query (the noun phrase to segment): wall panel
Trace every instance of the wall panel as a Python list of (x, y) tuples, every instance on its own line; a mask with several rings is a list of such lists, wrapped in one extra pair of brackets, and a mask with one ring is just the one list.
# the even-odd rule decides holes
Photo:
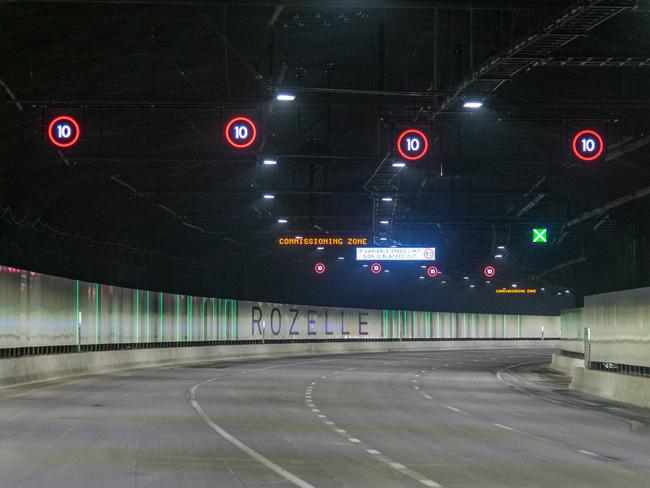
[(382, 338), (392, 339), (517, 338), (539, 338), (541, 324), (545, 324), (547, 337), (559, 336), (559, 317), (512, 316), (426, 311), (378, 310), (279, 304), (208, 297), (197, 297), (118, 287), (62, 278), (0, 267), (0, 348), (19, 348), (37, 346), (95, 346), (117, 344), (165, 343), (263, 339), (308, 339), (312, 340)]

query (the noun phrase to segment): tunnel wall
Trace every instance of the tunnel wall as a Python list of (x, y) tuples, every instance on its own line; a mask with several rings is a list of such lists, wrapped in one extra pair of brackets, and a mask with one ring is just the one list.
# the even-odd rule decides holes
[(594, 362), (611, 363), (650, 367), (650, 288), (641, 288), (585, 297), (584, 310), (584, 326), (591, 329), (591, 345), (590, 360)]
[(559, 317), (362, 309), (276, 304), (155, 292), (73, 280), (4, 267), (0, 267), (0, 348), (29, 348), (53, 346), (92, 346), (116, 344), (129, 344), (155, 347), (159, 345), (186, 345), (217, 341), (240, 341), (266, 339), (302, 340), (363, 339), (510, 339), (541, 338), (543, 326), (545, 337), (559, 337)]
[(573, 308), (573, 309), (562, 310), (560, 318), (561, 338), (561, 350), (579, 354), (584, 354), (584, 339), (583, 316), (584, 308)]

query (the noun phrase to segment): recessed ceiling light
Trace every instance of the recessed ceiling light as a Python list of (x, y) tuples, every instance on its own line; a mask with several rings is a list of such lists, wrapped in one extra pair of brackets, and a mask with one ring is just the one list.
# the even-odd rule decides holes
[(495, 257), (497, 259), (503, 258), (503, 255), (501, 254), (496, 254)]
[(505, 249), (505, 246), (501, 245), (496, 247), (498, 248), (496, 249), (503, 250)]
[(383, 197), (382, 200), (384, 202), (391, 202), (393, 201), (392, 197)]
[(517, 288), (517, 284), (512, 284), (512, 286), (511, 284), (512, 288)]
[(294, 237), (297, 239), (303, 239), (303, 236), (298, 235)]
[(474, 288), (475, 286), (476, 285), (472, 284), (471, 283), (470, 288)]
[(276, 95), (276, 100), (281, 101), (294, 101), (296, 97), (294, 94), (290, 93), (281, 92)]
[(390, 223), (388, 222), (390, 221), (385, 220), (383, 220), (378, 223), (383, 224), (385, 225)]
[(464, 280), (468, 280), (470, 278), (468, 276), (464, 276), (463, 278)]
[(381, 241), (385, 241), (388, 239), (385, 237), (380, 237), (379, 240)]
[(315, 249), (320, 250), (324, 250), (324, 247), (323, 246), (319, 246)]
[(283, 224), (288, 222), (288, 220), (283, 218), (280, 218), (276, 221), (279, 223)]
[(421, 265), (420, 268), (425, 269), (426, 269), (426, 265)]
[(277, 165), (277, 160), (272, 158), (266, 158), (263, 160), (263, 164), (266, 165)]
[(272, 194), (264, 194), (263, 197), (265, 199), (273, 199), (276, 197)]
[(403, 162), (394, 162), (393, 164), (392, 162), (392, 167), (398, 168), (402, 168), (406, 166), (407, 165)]
[(483, 103), (479, 101), (465, 101), (463, 105), (464, 108), (468, 108), (475, 109), (479, 108), (483, 106)]
[(423, 276), (419, 276), (419, 279), (425, 279), (425, 277)]
[(448, 283), (444, 280), (440, 282), (443, 284)]

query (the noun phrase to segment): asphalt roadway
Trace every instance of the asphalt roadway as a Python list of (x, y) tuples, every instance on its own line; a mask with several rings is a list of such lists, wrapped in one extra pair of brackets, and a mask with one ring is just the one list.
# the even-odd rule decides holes
[(216, 363), (137, 370), (0, 390), (0, 487), (43, 488), (153, 487), (157, 488), (242, 487), (517, 487), (650, 487), (650, 413), (565, 391), (567, 378), (548, 374), (538, 365), (551, 360), (549, 349), (495, 349), (408, 353), (362, 354)]

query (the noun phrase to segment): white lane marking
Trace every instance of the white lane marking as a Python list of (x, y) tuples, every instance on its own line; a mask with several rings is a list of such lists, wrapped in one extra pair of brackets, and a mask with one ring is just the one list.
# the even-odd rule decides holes
[(322, 376), (321, 379), (326, 379), (327, 376)]
[(509, 431), (513, 431), (514, 429), (510, 427), (497, 423), (494, 423), (492, 424), (498, 427)]
[(415, 378), (413, 381), (412, 379), (412, 383), (416, 383), (416, 382)]
[(445, 364), (444, 366), (447, 367), (445, 366), (449, 366), (449, 364)]
[(395, 469), (396, 469), (400, 470), (405, 468), (405, 466), (399, 463), (393, 462), (389, 463), (389, 465)]
[(372, 449), (366, 449), (367, 452), (371, 454), (376, 455), (380, 454), (380, 452), (376, 450)]
[(598, 458), (602, 458), (601, 456), (596, 453), (590, 451), (584, 450), (578, 450), (578, 452), (594, 457)]
[(346, 433), (347, 432), (343, 429), (335, 429), (335, 431), (342, 434)]
[(361, 441), (359, 439), (355, 438), (350, 438), (347, 440), (353, 443), (361, 443)]
[(431, 480), (427, 479), (420, 479), (422, 480), (418, 480), (426, 486), (435, 487), (440, 487), (440, 485)]
[(328, 425), (334, 425), (336, 424), (332, 421), (326, 421), (325, 423)]
[(337, 371), (333, 373), (332, 374), (336, 375), (340, 373), (341, 372)]
[(213, 380), (210, 379), (193, 386), (190, 392), (190, 402), (192, 406), (205, 423), (214, 431), (226, 440), (257, 461), (300, 488), (316, 488), (307, 482), (291, 473), (249, 447), (238, 439), (230, 434), (218, 425), (209, 417), (198, 403), (196, 399), (196, 392), (199, 387)]
[(416, 374), (415, 377), (417, 378), (421, 375), (418, 374)]
[(321, 418), (326, 418), (326, 416), (322, 414), (319, 414), (318, 417)]
[(419, 387), (418, 386), (414, 386), (415, 391), (416, 390), (419, 390)]
[(316, 384), (316, 382), (311, 382), (310, 385), (312, 385), (312, 386)]
[(312, 412), (316, 413), (320, 412), (320, 410), (315, 408), (312, 408)]
[(452, 406), (447, 405), (446, 408), (447, 408), (455, 412), (460, 412), (460, 410)]
[(424, 397), (428, 399), (431, 399), (432, 397), (426, 394), (423, 394)]
[(422, 374), (426, 373), (426, 370), (422, 370), (421, 372)]

